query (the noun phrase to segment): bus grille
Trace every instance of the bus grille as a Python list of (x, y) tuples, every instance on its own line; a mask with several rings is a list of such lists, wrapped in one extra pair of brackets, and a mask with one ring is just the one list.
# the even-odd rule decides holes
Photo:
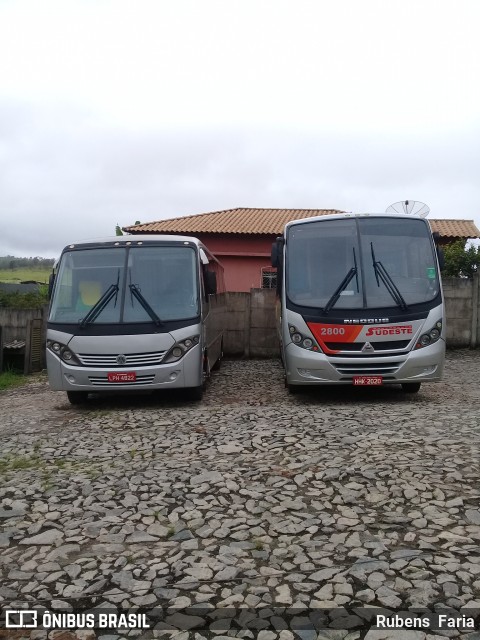
[(366, 364), (354, 363), (332, 363), (338, 372), (340, 374), (344, 376), (363, 375), (379, 375), (386, 376), (395, 374), (402, 362), (400, 361), (389, 361), (391, 362)]
[(106, 367), (110, 368), (119, 367), (132, 367), (153, 366), (161, 363), (165, 355), (166, 351), (161, 351), (159, 352), (153, 352), (130, 354), (124, 354), (125, 361), (120, 364), (117, 361), (117, 354), (104, 354), (100, 355), (96, 354), (78, 354), (78, 358), (83, 366), (94, 367)]
[[(361, 355), (364, 357), (375, 356), (380, 351), (406, 349), (410, 342), (410, 340), (395, 340), (393, 341), (374, 341), (370, 342), (375, 351), (371, 353), (365, 353)], [(344, 351), (360, 353), (366, 342), (326, 342), (325, 345), (328, 349), (338, 351)]]
[(154, 380), (155, 376), (154, 374), (151, 375), (137, 376), (135, 381), (128, 382), (114, 383), (109, 383), (107, 376), (100, 376), (96, 377), (92, 376), (89, 376), (89, 380), (92, 386), (108, 386), (112, 388), (112, 390), (116, 386), (135, 386), (148, 384), (152, 384)]

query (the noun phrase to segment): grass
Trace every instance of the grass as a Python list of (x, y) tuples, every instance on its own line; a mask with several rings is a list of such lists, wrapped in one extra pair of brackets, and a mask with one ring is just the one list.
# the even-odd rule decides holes
[(86, 459), (70, 460), (64, 458), (56, 459), (46, 459), (41, 456), (39, 451), (40, 447), (40, 442), (35, 443), (33, 454), (8, 454), (0, 459), (0, 475), (7, 474), (9, 475), (15, 472), (27, 470), (41, 472), (42, 490), (46, 492), (56, 486), (54, 480), (57, 472), (63, 472), (63, 474), (80, 473), (84, 475), (91, 480), (95, 480), (102, 475), (101, 471), (95, 466), (91, 466), (91, 461)]
[(23, 375), (16, 373), (12, 371), (6, 371), (0, 374), (0, 391), (5, 390), (19, 386), (23, 384), (27, 381), (27, 377)]
[(17, 284), (23, 281), (34, 281), (48, 284), (49, 277), (52, 271), (51, 267), (45, 268), (32, 268), (24, 267), (26, 268), (10, 269), (0, 269), (0, 282)]
[(43, 468), (45, 464), (44, 460), (37, 455), (19, 455), (17, 456), (7, 456), (0, 460), (0, 472), (5, 472), (28, 469), (36, 469)]

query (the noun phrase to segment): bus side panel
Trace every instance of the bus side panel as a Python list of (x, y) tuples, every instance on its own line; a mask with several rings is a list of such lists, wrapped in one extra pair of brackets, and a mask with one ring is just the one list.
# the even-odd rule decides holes
[(222, 355), (225, 322), (226, 318), (226, 293), (210, 294), (208, 302), (205, 306), (206, 315), (203, 319), (204, 323), (205, 341), (209, 363), (209, 367), (212, 368)]

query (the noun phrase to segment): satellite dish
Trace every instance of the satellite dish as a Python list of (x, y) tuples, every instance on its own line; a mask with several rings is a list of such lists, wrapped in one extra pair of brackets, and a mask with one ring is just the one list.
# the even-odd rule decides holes
[(386, 213), (398, 213), (409, 214), (425, 218), (429, 215), (430, 209), (427, 205), (422, 202), (414, 200), (406, 200), (397, 202), (391, 205), (386, 209)]

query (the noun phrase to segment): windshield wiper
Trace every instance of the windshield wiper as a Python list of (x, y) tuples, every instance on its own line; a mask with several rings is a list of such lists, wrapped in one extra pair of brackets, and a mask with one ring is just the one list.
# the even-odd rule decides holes
[(116, 300), (119, 289), (118, 283), (119, 281), (119, 272), (117, 278), (117, 283), (111, 285), (94, 305), (83, 319), (80, 324), (80, 328), (85, 328), (88, 324), (93, 323), (96, 319), (103, 311), (107, 307), (111, 300), (115, 297), (115, 303), (116, 305)]
[(338, 300), (341, 294), (346, 288), (354, 276), (357, 276), (356, 280), (357, 288), (357, 292), (359, 291), (357, 269), (357, 263), (356, 259), (355, 248), (353, 248), (353, 255), (354, 265), (348, 272), (345, 277), (335, 291), (324, 307), (323, 312), (326, 316)]
[(162, 323), (159, 317), (156, 313), (142, 294), (138, 286), (134, 284), (130, 284), (129, 288), (132, 294), (138, 301), (148, 314), (158, 327), (162, 324)]
[(371, 248), (372, 262), (377, 282), (377, 286), (380, 287), (380, 279), (397, 305), (403, 309), (401, 310), (407, 310), (408, 306), (400, 291), (382, 263), (376, 260), (375, 254), (373, 246), (373, 242), (371, 242)]

